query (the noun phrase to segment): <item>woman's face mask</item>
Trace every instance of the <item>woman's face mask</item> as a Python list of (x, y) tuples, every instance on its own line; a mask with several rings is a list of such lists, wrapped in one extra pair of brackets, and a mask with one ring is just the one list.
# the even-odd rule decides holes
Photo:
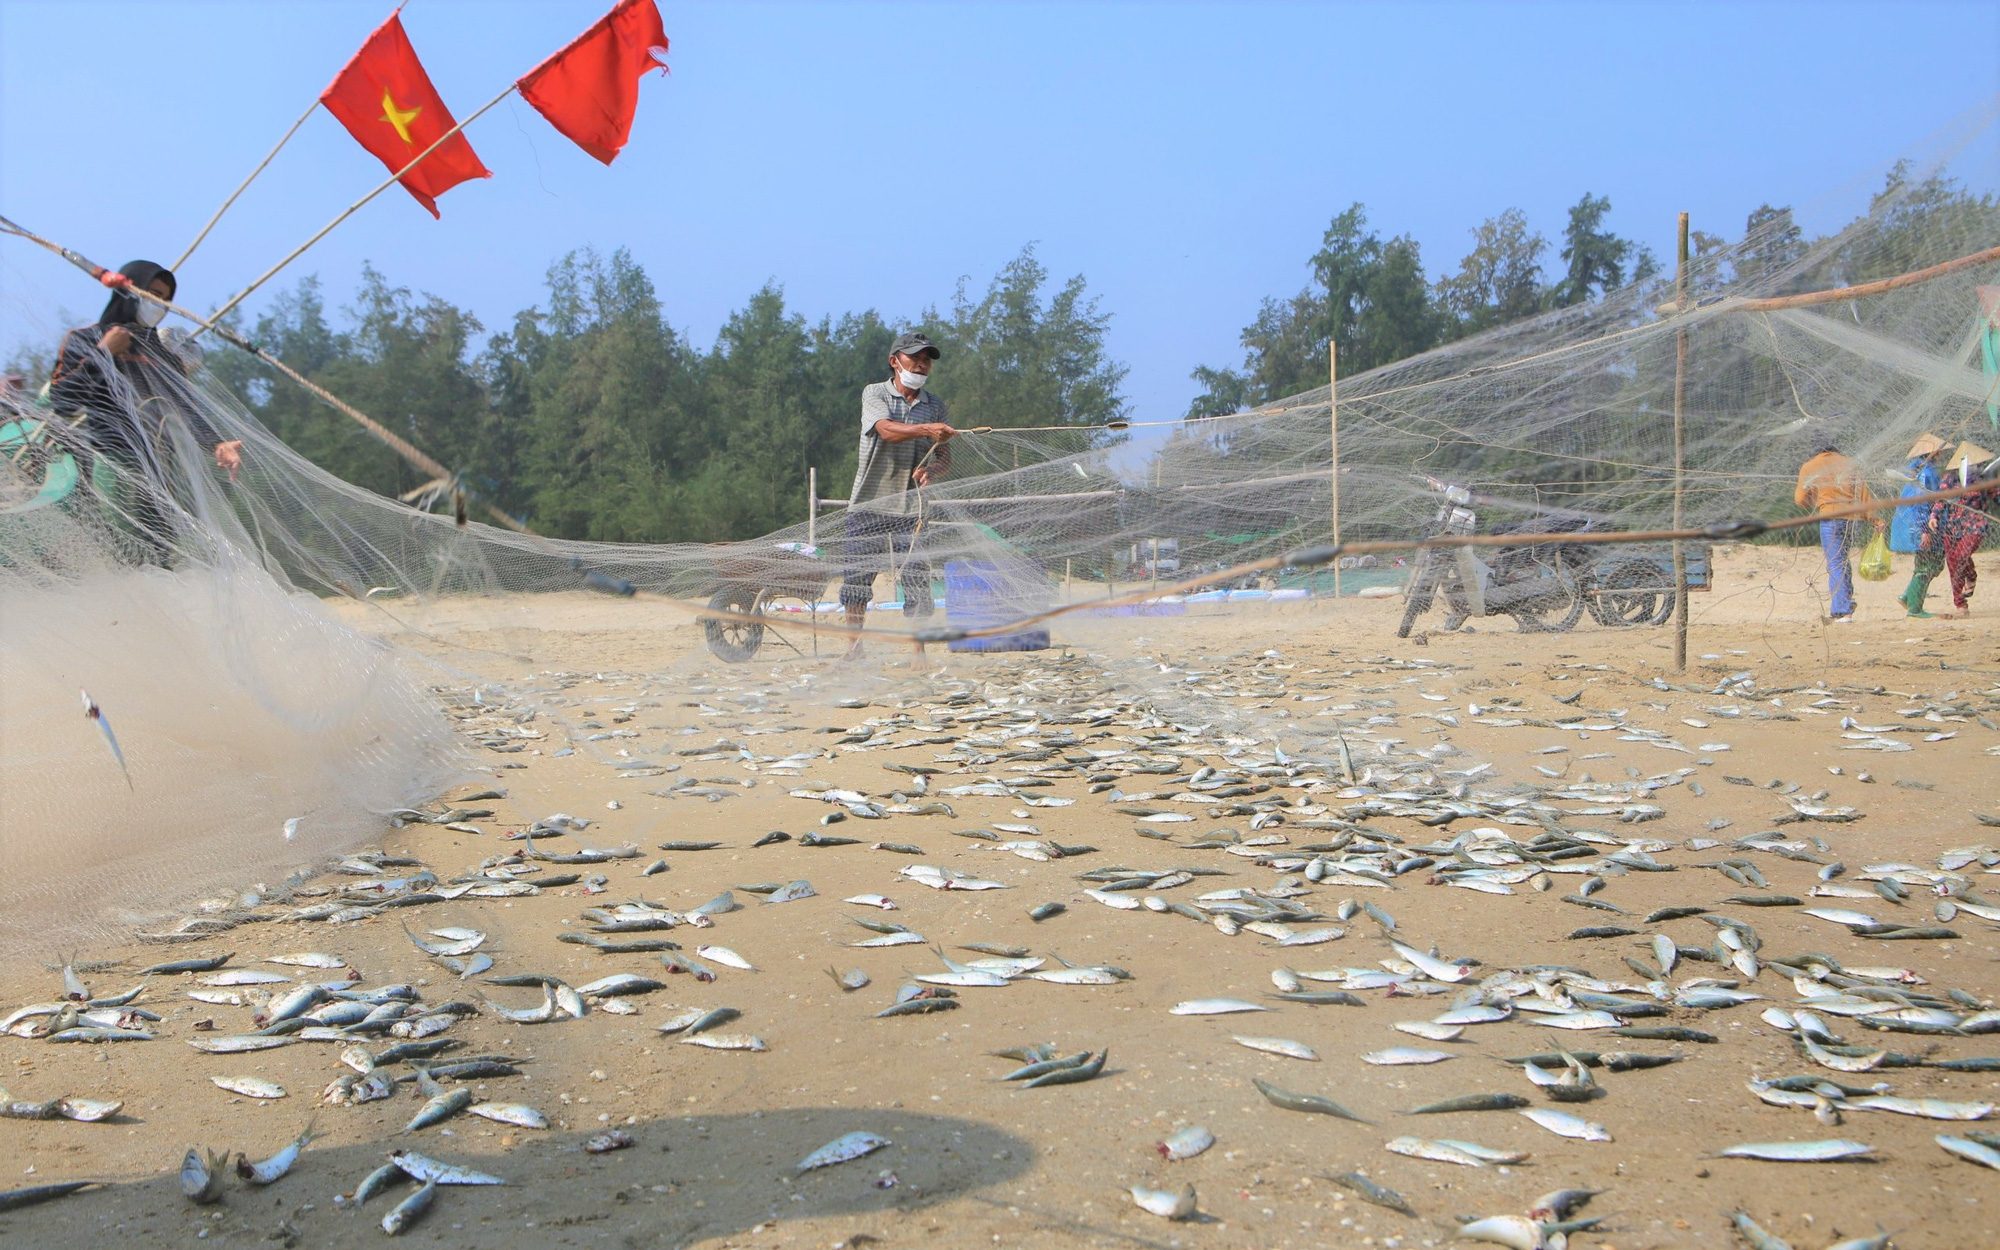
[(136, 322), (145, 328), (155, 328), (163, 321), (167, 310), (163, 305), (140, 299), (135, 317)]

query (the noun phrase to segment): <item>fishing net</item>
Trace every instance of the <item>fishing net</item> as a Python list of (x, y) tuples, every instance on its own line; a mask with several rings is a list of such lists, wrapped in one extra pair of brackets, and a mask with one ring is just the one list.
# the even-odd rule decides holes
[[(803, 626), (838, 623), (837, 585), (852, 515), (835, 500), (811, 505), (811, 520), (753, 541), (716, 545), (599, 544), (539, 538), (461, 517), (453, 481), (401, 502), (335, 480), (277, 440), (199, 365), (170, 398), (245, 447), (234, 479), (216, 470), (173, 419), (160, 481), (149, 488), (76, 454), (64, 418), (19, 392), (0, 402), (0, 699), (0, 836), (11, 867), (0, 893), (0, 943), (73, 937), (147, 916), (200, 892), (266, 881), (351, 843), (475, 764), (478, 744), (448, 726), (476, 690), (529, 716), (552, 686), (525, 671), (519, 636), (559, 609), (632, 631), (634, 660), (662, 675), (655, 689), (700, 690), (728, 660), (809, 661), (774, 685), (829, 703), (867, 697), (894, 679), (864, 665), (811, 665), (848, 641)], [(1690, 525), (1790, 515), (1798, 465), (1823, 444), (1842, 448), (1888, 496), (1916, 436), (1992, 446), (1993, 381), (1981, 360), (2000, 263), (1987, 262), (1849, 300), (1787, 303), (1800, 293), (1877, 283), (2000, 243), (2000, 206), (1947, 177), (1990, 186), (1997, 171), (1968, 159), (1990, 135), (1990, 110), (1908, 161), (1847, 229), (1808, 245), (1781, 213), (1733, 244), (1706, 242), (1692, 260), (1685, 306), (1668, 279), (1649, 280), (1347, 379), (1249, 411), (1151, 429), (998, 430), (956, 440), (952, 476), (922, 492), (911, 548), (930, 571), (941, 624), (992, 626), (1059, 603), (1079, 606), (1047, 626), (1056, 642), (1090, 651), (1106, 686), (1176, 716), (1322, 757), (1336, 750), (1341, 714), (1293, 719), (1166, 661), (1184, 624), (1228, 614), (1232, 628), (1199, 634), (1208, 661), (1280, 648), (1294, 629), (1341, 608), (1332, 593), (1395, 594), (1412, 572), (1399, 556), (1225, 580), (1194, 593), (1154, 592), (1183, 578), (1327, 541), (1334, 535), (1333, 416), (1338, 415), (1338, 514), (1342, 539), (1413, 539), (1438, 530), (1440, 483), (1463, 488), (1485, 528), (1651, 530), (1681, 517)], [(1578, 629), (1644, 628), (1664, 620), (1669, 548), (1620, 549), (1572, 620)], [(917, 623), (899, 613), (902, 554), (889, 559), (868, 624), (880, 633)], [(127, 753), (130, 787), (77, 692), (95, 697)], [(643, 774), (648, 746), (603, 761)], [(1027, 630), (982, 647), (1038, 645)], [(710, 606), (759, 619), (703, 621)], [(1677, 368), (1683, 468), (1675, 470)]]

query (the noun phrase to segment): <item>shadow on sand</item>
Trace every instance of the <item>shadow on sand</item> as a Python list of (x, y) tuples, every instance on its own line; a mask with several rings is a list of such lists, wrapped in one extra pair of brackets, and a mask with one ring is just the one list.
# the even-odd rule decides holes
[[(593, 1132), (483, 1133), (484, 1121), (458, 1119), (462, 1138), (431, 1132), (361, 1145), (307, 1148), (287, 1177), (261, 1189), (231, 1177), (219, 1204), (198, 1208), (179, 1192), (179, 1158), (164, 1159), (158, 1175), (109, 1183), (44, 1204), (0, 1214), (0, 1242), (26, 1247), (84, 1244), (189, 1244), (272, 1247), (382, 1245), (381, 1218), (414, 1189), (400, 1184), (356, 1211), (334, 1197), (348, 1193), (394, 1149), (409, 1147), (432, 1158), (485, 1171), (509, 1181), (505, 1187), (440, 1187), (430, 1210), (406, 1237), (428, 1247), (555, 1246), (674, 1247), (797, 1219), (846, 1217), (835, 1236), (844, 1241), (877, 1231), (900, 1216), (991, 1186), (1025, 1172), (1034, 1156), (1028, 1143), (988, 1125), (952, 1117), (879, 1109), (791, 1108), (749, 1114), (683, 1117), (620, 1125), (635, 1145), (603, 1155), (581, 1149)], [(796, 1165), (818, 1147), (857, 1129), (881, 1134), (892, 1144), (862, 1159), (800, 1175)], [(265, 1155), (282, 1143), (258, 1142), (243, 1147)]]

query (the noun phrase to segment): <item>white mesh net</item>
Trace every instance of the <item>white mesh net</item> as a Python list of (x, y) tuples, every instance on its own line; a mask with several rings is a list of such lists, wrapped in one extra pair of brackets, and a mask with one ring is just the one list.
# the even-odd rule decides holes
[[(811, 640), (804, 623), (834, 624), (845, 520), (838, 510), (749, 543), (651, 546), (554, 541), (423, 511), (333, 479), (269, 434), (199, 366), (165, 400), (245, 446), (236, 478), (215, 471), (172, 416), (166, 466), (149, 485), (74, 450), (66, 417), (16, 393), (0, 409), (0, 692), (0, 781), (10, 873), (0, 895), (0, 944), (58, 940), (142, 917), (207, 890), (265, 880), (346, 844), (468, 767), (430, 687), (458, 683), (540, 597), (633, 585), (640, 599), (598, 601), (642, 630), (672, 629), (661, 672), (748, 658), (837, 653), (845, 637)], [(1691, 262), (1692, 308), (1665, 316), (1671, 281), (1646, 282), (1339, 382), (1339, 532), (1344, 539), (1411, 539), (1436, 531), (1440, 482), (1467, 489), (1482, 526), (1660, 528), (1675, 517), (1674, 403), (1678, 336), (1685, 331), (1683, 516), (1691, 524), (1788, 515), (1798, 466), (1822, 442), (1841, 446), (1889, 496), (1914, 438), (1929, 430), (1949, 445), (1996, 443), (1996, 377), (1985, 364), (2000, 266), (1991, 260), (1862, 298), (1750, 310), (1743, 302), (1876, 282), (2000, 244), (2000, 204), (1944, 177), (1986, 118), (1938, 152), (1904, 168), (1846, 230), (1807, 247), (1783, 220)], [(1333, 537), (1332, 410), (1323, 387), (1249, 412), (1182, 424), (1162, 441), (1080, 429), (984, 432), (957, 440), (954, 475), (924, 491), (913, 545), (950, 622), (985, 626), (1056, 602), (1092, 603)], [(1202, 695), (1134, 635), (1169, 636), (1179, 613), (1241, 610), (1256, 626), (1202, 637), (1253, 654), (1281, 639), (1290, 619), (1272, 605), (1329, 602), (1335, 572), (1323, 569), (1240, 580), (1154, 602), (1076, 611), (1054, 624), (1055, 639), (1109, 653), (1120, 684), (1167, 710)], [(1665, 545), (1562, 556), (1493, 557), (1483, 605), (1531, 629), (1657, 625), (1670, 602)], [(1340, 716), (1284, 722), (1239, 700), (1227, 715), (1247, 741), (1283, 734), (1290, 749), (1330, 752)], [(1386, 557), (1341, 570), (1345, 593), (1393, 593), (1411, 570)], [(80, 688), (98, 699), (128, 755), (130, 789), (77, 701)], [(853, 665), (811, 682), (813, 698), (851, 697), (890, 677)], [(764, 619), (699, 625), (707, 602)], [(1524, 576), (1539, 588), (1508, 600), (1505, 583)], [(893, 611), (872, 614), (871, 630), (905, 623)]]

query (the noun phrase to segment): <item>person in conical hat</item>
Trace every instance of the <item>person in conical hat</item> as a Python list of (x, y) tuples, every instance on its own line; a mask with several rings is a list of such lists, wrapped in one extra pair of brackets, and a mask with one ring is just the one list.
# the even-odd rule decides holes
[(1924, 542), (1927, 549), (1934, 545), (1944, 568), (1949, 572), (1955, 610), (1947, 615), (1960, 618), (1969, 614), (1969, 602), (1976, 588), (1977, 576), (1972, 556), (1985, 537), (1990, 522), (1989, 511), (2000, 496), (2000, 482), (1996, 482), (1996, 469), (2000, 467), (1993, 453), (1967, 440), (1951, 450), (1942, 484), (1945, 488), (1983, 485), (1983, 489), (1934, 505)]
[[(1936, 543), (1926, 547), (1923, 541), (1936, 503), (1908, 504), (1895, 510), (1891, 531), (1890, 550), (1915, 554), (1912, 576), (1901, 599), (1912, 618), (1927, 619), (1934, 615), (1923, 608), (1932, 580), (1944, 569), (1942, 553)], [(1952, 446), (1934, 433), (1925, 431), (1909, 449), (1907, 471), (1912, 479), (1904, 494), (1936, 492), (1942, 485), (1943, 465)]]

